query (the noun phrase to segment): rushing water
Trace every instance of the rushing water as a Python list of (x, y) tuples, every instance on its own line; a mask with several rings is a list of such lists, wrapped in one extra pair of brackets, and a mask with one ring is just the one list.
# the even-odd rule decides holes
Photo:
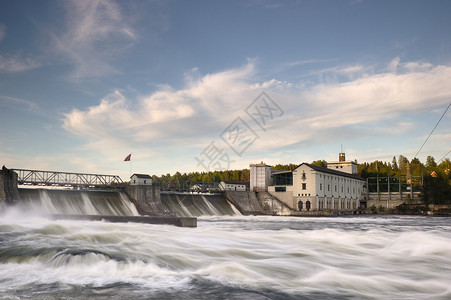
[(241, 215), (241, 213), (232, 205), (228, 202), (224, 195), (213, 195), (189, 194), (161, 193), (161, 200), (166, 211), (173, 213), (175, 216), (186, 217), (210, 216)]
[(21, 200), (19, 205), (23, 211), (27, 211), (51, 214), (64, 214), (87, 215), (112, 215), (135, 216), (139, 215), (137, 209), (130, 201), (125, 193), (116, 191), (89, 191), (67, 190), (30, 189), (29, 189), (19, 189)]
[(182, 228), (163, 225), (131, 224), (84, 221), (53, 221), (15, 211), (10, 211), (0, 216), (0, 299), (256, 299), (451, 299), (451, 218), (372, 216), (333, 218), (253, 217), (249, 216), (199, 217), (197, 228)]

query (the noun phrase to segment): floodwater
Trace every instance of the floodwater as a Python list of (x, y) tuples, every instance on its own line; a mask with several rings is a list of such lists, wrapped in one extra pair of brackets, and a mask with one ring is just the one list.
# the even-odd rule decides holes
[(166, 225), (158, 225), (88, 221), (54, 221), (13, 210), (0, 214), (0, 299), (259, 299), (451, 299), (451, 218), (388, 216), (368, 216), (325, 218), (266, 217), (244, 216), (199, 217), (197, 228), (182, 228)]

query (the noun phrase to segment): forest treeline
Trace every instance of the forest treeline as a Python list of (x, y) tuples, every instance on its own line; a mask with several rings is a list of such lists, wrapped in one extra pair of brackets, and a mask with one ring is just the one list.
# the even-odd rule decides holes
[[(381, 161), (377, 160), (371, 163), (365, 162), (358, 165), (358, 172), (360, 176), (364, 178), (378, 176), (404, 176), (408, 177), (413, 176), (427, 176), (433, 174), (451, 181), (451, 161), (447, 158), (437, 163), (434, 157), (428, 156), (424, 165), (417, 157), (409, 161), (403, 154), (397, 157), (394, 156), (391, 162)], [(239, 170), (214, 171), (206, 172), (197, 172), (183, 173), (177, 172), (174, 174), (167, 173), (158, 177), (164, 179), (187, 180), (192, 181), (219, 182), (223, 180), (244, 181), (249, 181), (250, 173), (250, 169), (243, 169)], [(300, 164), (293, 164), (278, 164), (272, 167), (276, 170), (293, 170)], [(328, 163), (324, 160), (312, 161), (312, 164), (319, 166), (326, 167)], [(154, 174), (152, 178), (158, 178)]]

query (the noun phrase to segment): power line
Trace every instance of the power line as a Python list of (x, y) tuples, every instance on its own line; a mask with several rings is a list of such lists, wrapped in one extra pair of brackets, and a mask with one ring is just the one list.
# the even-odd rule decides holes
[(431, 132), (423, 144), (418, 151), (414, 157), (415, 159), (419, 153), (430, 137), (440, 122), (445, 115), (451, 105), (451, 103), (450, 103), (441, 117), (438, 121), (434, 128), (433, 128)]
[(449, 151), (439, 160), (437, 164), (439, 164), (451, 151), (451, 150)]

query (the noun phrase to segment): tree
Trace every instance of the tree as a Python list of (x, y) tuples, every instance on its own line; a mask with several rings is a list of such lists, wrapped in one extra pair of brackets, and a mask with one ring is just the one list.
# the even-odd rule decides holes
[(311, 164), (322, 167), (327, 167), (327, 162), (324, 160), (316, 160), (311, 163)]
[(427, 205), (432, 204), (451, 204), (451, 186), (445, 177), (440, 174), (434, 177), (429, 174), (424, 175), (424, 184), (423, 188), (422, 197), (423, 202)]
[(399, 155), (398, 162), (399, 172), (400, 170), (401, 175), (407, 175), (409, 170), (408, 167), (409, 167), (409, 163), (408, 159), (404, 156), (403, 155)]
[(394, 157), (393, 155), (392, 164), (392, 168), (395, 173), (398, 173), (399, 171), (398, 165), (396, 159), (395, 155)]
[(423, 174), (424, 168), (424, 166), (418, 158), (413, 158), (410, 164), (410, 170), (411, 174), (409, 175), (416, 176), (420, 176), (422, 172)]
[(436, 164), (435, 159), (431, 156), (427, 156), (426, 160), (426, 164), (425, 165), (428, 171), (433, 171), (436, 167), (437, 169), (437, 162)]
[(202, 180), (200, 181), (207, 182), (211, 182), (212, 180), (209, 174), (207, 173), (206, 173), (202, 176)]

